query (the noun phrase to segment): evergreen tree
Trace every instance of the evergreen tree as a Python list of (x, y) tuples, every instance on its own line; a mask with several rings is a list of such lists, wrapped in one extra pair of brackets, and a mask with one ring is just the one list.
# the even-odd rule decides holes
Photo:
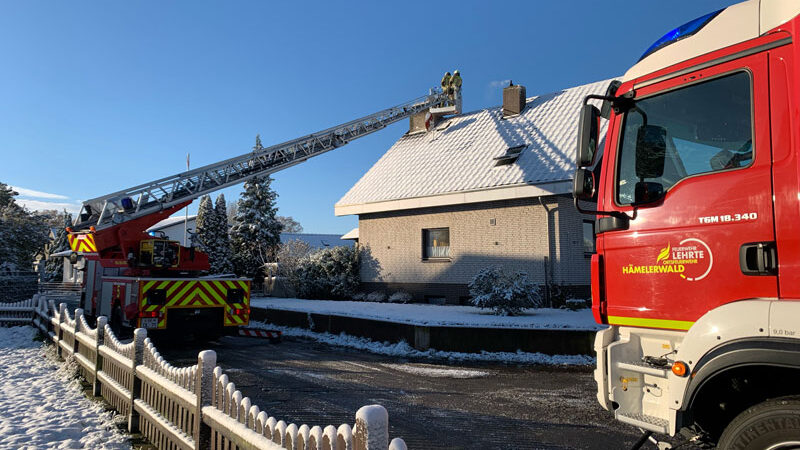
[[(271, 188), (272, 178), (268, 177), (255, 177), (247, 181), (244, 186), (244, 191), (241, 198), (238, 202), (237, 211), (231, 231), (231, 238), (234, 254), (234, 266), (237, 274), (259, 278), (263, 273), (263, 265), (274, 260), (274, 254), (280, 241), (281, 224), (277, 220), (276, 216), (277, 210), (276, 203), (277, 195)], [(256, 146), (260, 146), (260, 139), (257, 138)]]
[(50, 282), (59, 282), (63, 281), (63, 271), (64, 257), (50, 258), (50, 255), (70, 249), (68, 241), (68, 234), (66, 228), (72, 226), (72, 215), (64, 211), (62, 217), (62, 222), (58, 227), (54, 241), (51, 243), (49, 253), (46, 257), (48, 258), (45, 265), (45, 272), (43, 275), (44, 280)]
[(233, 253), (228, 229), (227, 208), (224, 194), (220, 194), (217, 198), (215, 204), (215, 239), (216, 251), (215, 260), (212, 264), (212, 268), (214, 272), (219, 274), (232, 273), (234, 270), (232, 259)]
[(210, 196), (204, 194), (201, 198), (196, 219), (195, 228), (195, 235), (198, 241), (200, 249), (209, 255), (209, 259), (212, 258), (211, 254), (214, 249), (210, 246), (213, 242), (214, 224), (215, 211)]
[(0, 183), (0, 267), (9, 270), (31, 271), (33, 258), (38, 251), (42, 250), (49, 240), (48, 235), (48, 229), (45, 218), (39, 215), (29, 213), (26, 209), (18, 205), (13, 198), (18, 194), (4, 183)]
[(18, 207), (15, 202), (14, 197), (19, 194), (14, 191), (11, 187), (1, 182), (0, 183), (0, 208), (13, 207)]

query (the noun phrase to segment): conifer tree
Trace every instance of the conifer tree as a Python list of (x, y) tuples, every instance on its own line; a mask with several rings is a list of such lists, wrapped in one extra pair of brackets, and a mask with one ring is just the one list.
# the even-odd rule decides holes
[(31, 270), (34, 254), (43, 249), (48, 240), (48, 228), (45, 217), (36, 214), (32, 214), (16, 203), (14, 198), (17, 194), (10, 186), (0, 182), (0, 268), (4, 270), (20, 270), (27, 271)]
[(233, 253), (228, 229), (227, 208), (224, 194), (220, 194), (217, 198), (215, 204), (215, 247), (216, 245), (215, 259), (212, 263), (212, 268), (214, 272), (219, 274), (232, 273), (234, 270), (232, 259)]
[(199, 248), (204, 252), (208, 254), (210, 259), (212, 258), (211, 254), (213, 250), (211, 246), (213, 240), (215, 211), (211, 199), (207, 194), (201, 197), (195, 224), (196, 229), (195, 234), (199, 244)]
[[(263, 275), (263, 265), (274, 260), (274, 255), (280, 240), (281, 225), (276, 218), (277, 209), (276, 204), (277, 195), (271, 188), (272, 178), (266, 177), (253, 177), (245, 183), (241, 198), (238, 202), (237, 209), (230, 235), (234, 253), (234, 266), (237, 274), (258, 278)], [(260, 146), (260, 138), (257, 137), (256, 147)]]

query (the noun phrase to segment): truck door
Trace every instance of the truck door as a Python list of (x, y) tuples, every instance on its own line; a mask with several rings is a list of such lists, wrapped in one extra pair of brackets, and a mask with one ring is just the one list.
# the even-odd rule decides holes
[(608, 163), (602, 177), (602, 209), (623, 212), (632, 217), (628, 229), (604, 230), (613, 226), (609, 219), (600, 219), (598, 246), (603, 259), (607, 318), (611, 324), (674, 329), (687, 329), (706, 312), (722, 304), (741, 299), (777, 296), (777, 280), (770, 258), (774, 242), (767, 66), (767, 55), (763, 53), (745, 57), (643, 87), (635, 86), (635, 103), (613, 119)]

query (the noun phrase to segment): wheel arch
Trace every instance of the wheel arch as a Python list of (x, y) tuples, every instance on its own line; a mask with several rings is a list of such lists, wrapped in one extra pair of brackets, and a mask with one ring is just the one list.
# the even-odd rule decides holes
[[(800, 384), (774, 381), (800, 377), (800, 339), (759, 337), (735, 340), (715, 347), (700, 359), (691, 372), (690, 380), (684, 393), (683, 404), (679, 412), (682, 417), (681, 423), (685, 426), (694, 423), (698, 423), (713, 435), (721, 432), (720, 426), (729, 418), (758, 403), (778, 396), (793, 395), (800, 395)], [(748, 386), (737, 388), (745, 390), (743, 395), (732, 395), (743, 379)]]

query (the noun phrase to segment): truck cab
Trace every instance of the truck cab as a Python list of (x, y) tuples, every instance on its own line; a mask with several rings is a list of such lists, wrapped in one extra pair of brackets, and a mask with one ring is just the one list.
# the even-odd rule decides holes
[[(800, 327), (800, 232), (800, 99), (798, 81), (800, 1), (752, 0), (708, 14), (677, 28), (652, 45), (619, 82), (612, 83), (606, 95), (587, 97), (581, 116), (575, 191), (577, 209), (597, 216), (597, 252), (592, 259), (592, 295), (594, 319), (610, 326), (596, 336), (598, 401), (619, 420), (650, 432), (674, 435), (681, 430), (723, 448), (759, 448), (800, 442)], [(608, 120), (604, 148), (598, 149), (600, 120)], [(763, 425), (763, 431), (752, 432), (754, 423)]]

